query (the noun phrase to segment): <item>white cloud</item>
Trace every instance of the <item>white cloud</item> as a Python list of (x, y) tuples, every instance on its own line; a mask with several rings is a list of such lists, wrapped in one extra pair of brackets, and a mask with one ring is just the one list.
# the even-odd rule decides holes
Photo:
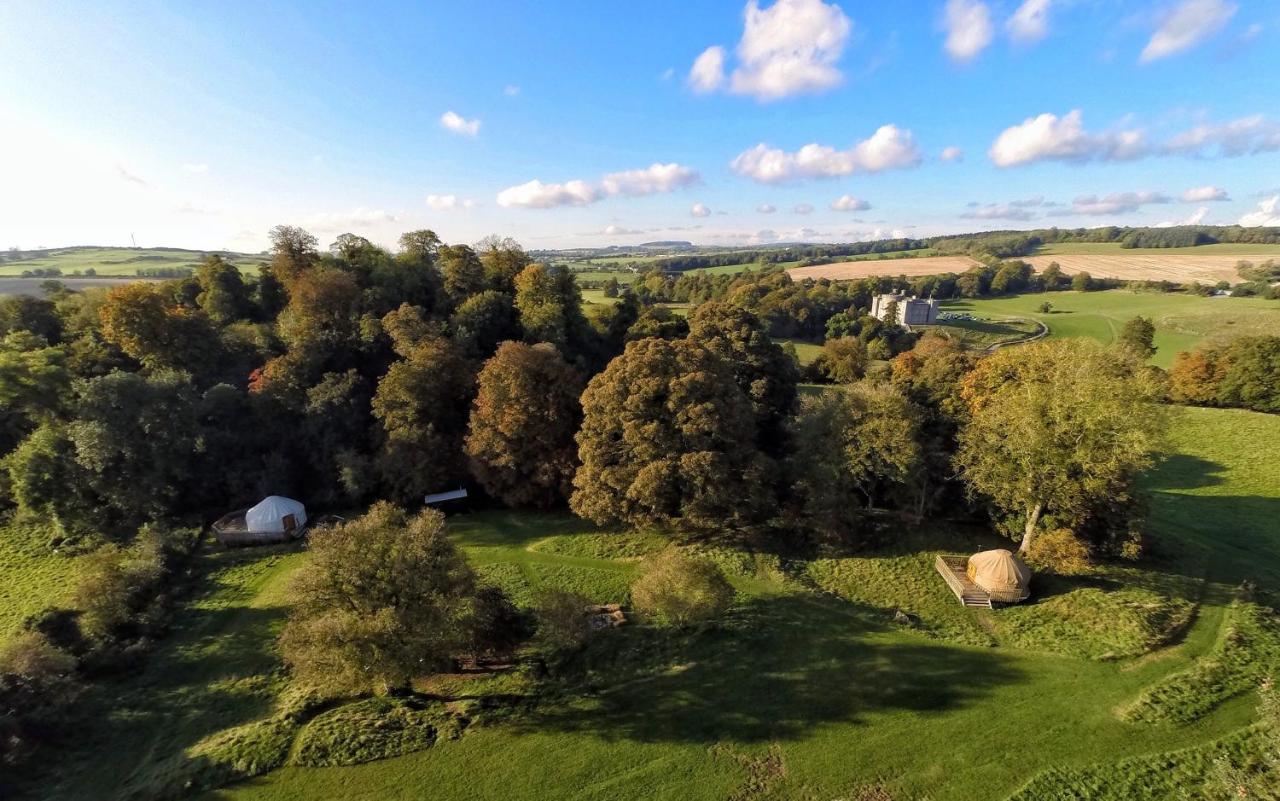
[(1218, 124), (1201, 124), (1172, 138), (1163, 146), (1164, 152), (1187, 155), (1219, 155), (1233, 157), (1280, 150), (1280, 125), (1258, 114)]
[(812, 213), (814, 210), (814, 205), (807, 203), (798, 203), (793, 208), (793, 212), (797, 214), (806, 215)]
[(1173, 55), (1191, 48), (1220, 31), (1236, 12), (1238, 7), (1234, 3), (1224, 0), (1183, 0), (1168, 13), (1141, 53), (1140, 61), (1146, 63)]
[(545, 184), (535, 179), (528, 182), (502, 190), (497, 196), (497, 204), (503, 207), (515, 207), (544, 209), (562, 206), (583, 206), (601, 199), (600, 191), (585, 181), (573, 180), (562, 184), (558, 183)]
[(843, 77), (837, 65), (854, 24), (837, 5), (815, 0), (777, 0), (767, 8), (761, 8), (757, 0), (748, 0), (744, 12), (743, 34), (736, 48), (737, 67), (725, 78), (726, 53), (723, 47), (713, 46), (703, 51), (694, 62), (688, 77), (689, 86), (699, 93), (711, 92), (726, 86), (731, 93), (751, 96), (762, 101), (770, 101), (798, 94), (820, 92), (838, 85)]
[(123, 180), (142, 187), (149, 187), (150, 185), (146, 180), (128, 170), (123, 164), (117, 164), (116, 169), (117, 175)]
[(725, 80), (724, 70), (725, 54), (724, 48), (720, 46), (711, 46), (704, 51), (695, 60), (690, 70), (687, 80), (691, 89), (698, 93), (707, 93), (712, 92), (721, 87)]
[(777, 232), (771, 229), (763, 229), (758, 231), (747, 239), (748, 244), (767, 244), (779, 241), (779, 236)]
[(1014, 13), (1006, 22), (1006, 29), (1010, 37), (1017, 43), (1024, 45), (1034, 44), (1044, 38), (1048, 32), (1048, 13), (1053, 0), (1024, 0)]
[(917, 166), (923, 158), (911, 132), (890, 124), (882, 126), (869, 138), (856, 144), (848, 150), (838, 150), (832, 147), (811, 143), (792, 153), (769, 147), (762, 143), (738, 155), (729, 165), (736, 172), (762, 183), (777, 183), (810, 178), (829, 178), (846, 176), (858, 172), (876, 172)]
[(838, 211), (860, 211), (870, 209), (871, 205), (868, 201), (845, 194), (835, 200), (830, 205), (830, 209)]
[(604, 190), (608, 195), (639, 196), (668, 192), (697, 184), (701, 179), (699, 173), (692, 168), (675, 163), (655, 163), (646, 168), (607, 174), (603, 177), (601, 182)]
[(1005, 220), (1026, 221), (1038, 217), (1028, 209), (1049, 205), (1041, 195), (1025, 199), (1012, 201), (1003, 204), (991, 203), (986, 204), (970, 203), (970, 210), (960, 215), (962, 219), (983, 220)]
[(184, 172), (192, 174), (205, 174), (209, 172), (209, 168), (207, 164), (201, 163), (184, 163), (181, 168)]
[(768, 203), (762, 203), (756, 207), (757, 212), (764, 214), (771, 214), (777, 211), (776, 206)]
[(461, 198), (451, 194), (446, 195), (428, 194), (425, 200), (428, 207), (436, 211), (444, 211), (458, 209), (471, 209), (475, 204), (474, 200)]
[(398, 221), (398, 216), (388, 211), (357, 208), (350, 212), (340, 213), (323, 213), (314, 215), (304, 221), (303, 227), (322, 233), (340, 233), (371, 228), (384, 223), (393, 223)]
[(1171, 202), (1170, 198), (1162, 193), (1154, 192), (1123, 192), (1109, 194), (1103, 197), (1092, 195), (1077, 196), (1073, 201), (1068, 214), (1093, 216), (1100, 215), (1123, 214), (1137, 211), (1141, 206), (1151, 204), (1165, 204)]
[(1215, 186), (1206, 186), (1188, 189), (1181, 194), (1181, 201), (1189, 203), (1212, 201), (1227, 201), (1230, 199), (1226, 190)]
[(443, 113), (440, 118), (440, 123), (442, 127), (454, 133), (473, 137), (477, 135), (481, 125), (480, 119), (468, 120), (451, 110)]
[(939, 156), (940, 160), (944, 162), (959, 162), (964, 160), (964, 152), (959, 146), (948, 146), (943, 149)]
[(1261, 200), (1255, 211), (1245, 214), (1239, 219), (1238, 224), (1245, 227), (1264, 226), (1273, 227), (1280, 226), (1280, 193)]
[(647, 233), (644, 230), (638, 230), (628, 229), (622, 226), (614, 224), (610, 224), (605, 227), (602, 232), (604, 235), (615, 236), (635, 235)]
[(1081, 110), (1076, 109), (1060, 118), (1051, 113), (1045, 113), (1004, 130), (997, 138), (987, 153), (996, 166), (1007, 167), (1047, 160), (1072, 161), (1081, 162), (1095, 160), (1111, 161), (1136, 159), (1148, 154), (1149, 150), (1144, 133), (1136, 129), (1097, 134), (1087, 132), (1083, 126)]
[(1172, 221), (1163, 221), (1156, 223), (1154, 227), (1161, 228), (1188, 225), (1198, 225), (1203, 223), (1209, 214), (1209, 208), (1206, 206), (1201, 206), (1194, 212), (1185, 219)]
[(945, 26), (947, 35), (944, 47), (953, 59), (960, 62), (970, 61), (989, 45), (993, 37), (993, 29), (990, 10), (986, 3), (979, 0), (948, 0), (945, 10)]
[(509, 84), (504, 87), (504, 95), (508, 97), (515, 97), (521, 94), (521, 87), (513, 84)]
[(497, 197), (498, 204), (503, 207), (548, 208), (563, 206), (584, 206), (612, 196), (636, 197), (672, 191), (699, 183), (700, 177), (696, 170), (674, 163), (655, 163), (646, 168), (606, 174), (595, 184), (582, 180), (545, 184), (537, 179), (502, 190)]
[(700, 202), (693, 204), (690, 210), (690, 215), (694, 217), (701, 218), (709, 217), (712, 212), (707, 206)]

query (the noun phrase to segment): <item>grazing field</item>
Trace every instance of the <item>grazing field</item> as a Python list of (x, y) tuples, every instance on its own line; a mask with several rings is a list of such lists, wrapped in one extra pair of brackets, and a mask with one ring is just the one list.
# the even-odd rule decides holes
[[(1280, 451), (1280, 417), (1230, 410), (1179, 410), (1167, 459), (1147, 478), (1157, 554), (1149, 564), (1107, 567), (1078, 579), (1038, 579), (1031, 603), (981, 613), (960, 608), (931, 569), (933, 555), (1000, 543), (989, 533), (885, 521), (890, 544), (878, 551), (783, 564), (776, 556), (718, 547), (705, 551), (728, 571), (739, 600), (722, 624), (681, 634), (640, 626), (599, 636), (586, 651), (579, 683), (556, 692), (529, 672), (434, 678), (420, 689), (458, 699), (452, 707), (416, 710), (358, 702), (323, 711), (289, 713), (273, 642), (288, 606), (288, 579), (305, 555), (292, 546), (205, 553), (199, 557), (200, 588), (140, 674), (120, 677), (94, 689), (82, 706), (85, 720), (77, 745), (29, 797), (49, 799), (155, 797), (236, 775), (250, 777), (206, 794), (206, 799), (506, 799), (610, 798), (1117, 799), (1170, 797), (1223, 748), (1248, 748), (1256, 675), (1280, 665), (1232, 658), (1207, 697), (1194, 683), (1208, 666), (1219, 664), (1225, 633), (1271, 612), (1242, 605), (1232, 588), (1249, 577), (1266, 590), (1280, 589), (1280, 481), (1266, 455)], [(602, 532), (568, 515), (494, 511), (451, 518), (452, 535), (481, 573), (523, 601), (539, 586), (569, 587), (601, 600), (625, 600), (637, 558), (664, 545), (661, 535)], [(1126, 712), (1147, 698), (1176, 696), (1183, 688), (1206, 699), (1189, 719), (1154, 723)], [(385, 734), (392, 713), (431, 726), (417, 740)], [(1250, 630), (1267, 639), (1260, 654), (1280, 653), (1280, 634)], [(893, 621), (897, 609), (911, 616), (909, 625)]]
[[(1280, 302), (1256, 298), (1202, 297), (1193, 295), (1113, 290), (1101, 292), (1057, 292), (988, 299), (943, 301), (942, 308), (947, 311), (966, 312), (985, 318), (1019, 316), (1043, 322), (1054, 337), (1087, 336), (1107, 344), (1114, 341), (1126, 321), (1139, 315), (1151, 318), (1156, 326), (1155, 343), (1158, 349), (1152, 362), (1163, 367), (1170, 366), (1177, 352), (1190, 349), (1202, 341), (1228, 339), (1240, 335), (1273, 334), (1280, 330)], [(1053, 311), (1046, 315), (1037, 309), (1046, 301), (1052, 305)]]
[(1042, 271), (1055, 261), (1066, 274), (1086, 272), (1095, 277), (1127, 280), (1170, 281), (1176, 283), (1198, 282), (1204, 284), (1215, 284), (1220, 281), (1235, 283), (1241, 281), (1235, 266), (1242, 260), (1258, 263), (1277, 256), (1254, 253), (1235, 255), (1213, 254), (1153, 254), (1120, 250), (1118, 255), (1037, 255), (1024, 258), (1038, 271)]
[[(207, 252), (172, 248), (139, 248), (74, 247), (0, 254), (0, 276), (18, 276), (24, 272), (42, 269), (60, 269), (65, 276), (77, 271), (92, 269), (100, 276), (121, 275), (134, 275), (140, 269), (177, 268), (195, 269), (200, 266)], [(246, 272), (254, 272), (268, 261), (268, 257), (260, 254), (221, 252), (223, 256)]]
[(47, 539), (37, 530), (15, 525), (6, 521), (0, 528), (0, 645), (19, 628), (25, 618), (63, 599), (75, 574), (75, 558), (54, 552), (49, 549)]

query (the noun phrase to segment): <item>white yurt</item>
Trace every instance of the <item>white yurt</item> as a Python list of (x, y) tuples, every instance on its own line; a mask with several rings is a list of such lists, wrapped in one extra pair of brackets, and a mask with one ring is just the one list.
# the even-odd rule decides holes
[(287, 497), (273, 495), (265, 498), (257, 504), (245, 510), (228, 514), (214, 524), (213, 529), (220, 543), (224, 545), (250, 545), (285, 541), (300, 536), (306, 526), (308, 520), (305, 507), (301, 502)]

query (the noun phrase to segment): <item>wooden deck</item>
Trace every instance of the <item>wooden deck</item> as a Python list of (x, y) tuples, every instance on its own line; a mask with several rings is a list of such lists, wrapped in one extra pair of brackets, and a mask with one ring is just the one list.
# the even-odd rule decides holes
[(966, 607), (992, 608), (992, 600), (988, 593), (969, 579), (966, 573), (967, 557), (955, 555), (940, 555), (936, 558), (935, 567), (959, 601)]

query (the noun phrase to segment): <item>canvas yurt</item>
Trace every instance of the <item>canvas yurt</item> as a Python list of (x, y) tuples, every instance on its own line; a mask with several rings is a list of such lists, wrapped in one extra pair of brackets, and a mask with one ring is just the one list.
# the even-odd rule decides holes
[(219, 542), (224, 545), (245, 545), (281, 542), (300, 537), (308, 523), (304, 505), (299, 501), (281, 496), (268, 496), (254, 506), (228, 514), (214, 523), (213, 529)]
[(1031, 571), (1022, 561), (1008, 550), (994, 549), (976, 553), (968, 559), (966, 574), (971, 581), (987, 592), (993, 602), (1016, 603), (1026, 599), (1030, 594)]

